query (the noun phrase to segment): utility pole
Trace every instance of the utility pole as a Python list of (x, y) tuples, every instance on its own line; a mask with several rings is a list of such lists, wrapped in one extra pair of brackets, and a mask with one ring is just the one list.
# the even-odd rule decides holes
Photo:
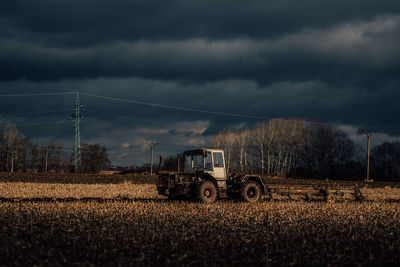
[(150, 168), (150, 175), (153, 175), (153, 168), (154, 152), (154, 148), (159, 144), (152, 142), (147, 144), (149, 145), (147, 146), (150, 146), (151, 150)]
[(45, 152), (46, 150), (45, 159), (45, 173), (47, 173), (48, 169), (48, 147), (46, 147), (46, 148)]
[(375, 133), (372, 131), (368, 130), (364, 130), (363, 132), (367, 137), (367, 164), (366, 177), (365, 181), (367, 182), (371, 182), (370, 177), (370, 142), (371, 136)]
[(12, 152), (11, 155), (11, 173), (15, 172), (14, 171), (14, 155), (15, 157), (14, 152)]
[(76, 173), (81, 162), (80, 145), (80, 120), (84, 117), (80, 115), (81, 108), (84, 106), (80, 104), (79, 98), (79, 94), (77, 91), (75, 100), (74, 113), (68, 118), (74, 121), (74, 125), (73, 150), (73, 154), (72, 158), (74, 167), (75, 174)]

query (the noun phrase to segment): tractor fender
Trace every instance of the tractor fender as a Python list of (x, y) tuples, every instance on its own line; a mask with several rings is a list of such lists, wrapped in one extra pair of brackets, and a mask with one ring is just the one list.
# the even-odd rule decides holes
[(265, 189), (266, 187), (264, 183), (259, 175), (246, 175), (241, 178), (241, 183), (244, 183), (248, 181), (253, 181), (259, 184), (263, 194), (265, 194)]
[(217, 178), (216, 180), (214, 177), (207, 173), (202, 173), (200, 176), (200, 178), (204, 180), (209, 181), (215, 184), (216, 187), (218, 188)]

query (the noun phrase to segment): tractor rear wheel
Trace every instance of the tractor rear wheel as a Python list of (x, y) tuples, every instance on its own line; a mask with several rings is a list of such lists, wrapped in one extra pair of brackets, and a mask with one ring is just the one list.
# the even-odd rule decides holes
[(246, 202), (251, 202), (251, 203), (259, 201), (261, 197), (261, 189), (258, 183), (253, 181), (248, 181), (244, 183), (241, 188), (241, 199)]
[(196, 197), (199, 202), (206, 203), (210, 203), (208, 204), (215, 202), (217, 198), (217, 189), (214, 183), (213, 183), (209, 181), (206, 181), (199, 184), (196, 189)]

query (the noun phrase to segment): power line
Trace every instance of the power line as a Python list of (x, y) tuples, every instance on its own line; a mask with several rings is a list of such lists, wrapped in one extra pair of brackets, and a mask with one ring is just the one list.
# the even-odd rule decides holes
[(3, 113), (2, 115), (8, 116), (9, 115), (34, 115), (32, 116), (39, 114), (45, 114), (56, 113), (70, 111), (70, 109), (66, 109), (62, 110), (54, 110), (50, 111), (52, 110), (44, 111), (32, 112), (10, 113)]
[(131, 116), (135, 114), (121, 115), (117, 115), (112, 113), (96, 111), (92, 109), (86, 109), (87, 112), (100, 114), (112, 116), (120, 118), (124, 118), (134, 120), (148, 122), (154, 123), (155, 122), (164, 122), (166, 121), (151, 119), (152, 120), (147, 119), (143, 119)]
[(8, 94), (0, 95), (0, 97), (19, 97), (36, 96), (48, 96), (65, 95), (72, 95), (77, 93), (75, 92), (61, 92), (59, 93), (40, 93), (22, 94)]
[(38, 125), (53, 124), (67, 123), (69, 121), (63, 120), (59, 120), (57, 121), (52, 121), (42, 122), (32, 123), (20, 124), (16, 124), (16, 126), (34, 126)]
[[(131, 99), (125, 99), (119, 98), (100, 95), (85, 93), (79, 93), (82, 95), (102, 99), (113, 101), (128, 103), (136, 104), (169, 109), (185, 111), (201, 113), (217, 115), (224, 116), (240, 118), (244, 118), (258, 120), (262, 120), (281, 119), (287, 121), (299, 121), (309, 123), (314, 122), (319, 123), (330, 124), (337, 127), (338, 126), (344, 125), (347, 123), (341, 123), (321, 121), (315, 121), (300, 119), (293, 119), (279, 118), (279, 116), (275, 117), (265, 117), (250, 115), (234, 113), (213, 111), (212, 110), (198, 109), (180, 106), (159, 104), (150, 102), (142, 101)], [(370, 127), (374, 125), (355, 125), (358, 127)], [(141, 119), (136, 119), (139, 120)]]
[(135, 100), (129, 99), (124, 99), (112, 97), (98, 95), (85, 93), (80, 93), (83, 95), (97, 98), (109, 100), (113, 101), (130, 103), (150, 106), (163, 108), (194, 112), (211, 114), (235, 117), (250, 118), (248, 119), (267, 120), (272, 118), (270, 118), (257, 116), (240, 114), (213, 111), (200, 109), (195, 109), (186, 107), (170, 105), (158, 104), (154, 103)]
[[(199, 109), (195, 109), (186, 107), (160, 104), (136, 100), (130, 99), (124, 99), (93, 94), (85, 93), (79, 93), (82, 95), (102, 99), (121, 102), (137, 104), (176, 110), (185, 111), (196, 112), (206, 114), (210, 114), (223, 116), (227, 116), (233, 118), (245, 118), (249, 119), (262, 120), (281, 119), (287, 121), (301, 121), (307, 123), (311, 123), (314, 122), (309, 120), (293, 119), (288, 119), (276, 117), (265, 117), (248, 115), (231, 113), (225, 112), (218, 112), (209, 110)], [(8, 94), (0, 95), (0, 97), (24, 97), (45, 96), (49, 96), (70, 95), (77, 94), (77, 92), (62, 92), (58, 93), (42, 93), (20, 94)], [(142, 121), (152, 123), (163, 123), (166, 122), (162, 120), (148, 119), (143, 119), (135, 117), (131, 117), (131, 115), (115, 115), (111, 113), (102, 112), (91, 110), (88, 111), (101, 114), (106, 114), (138, 121)], [(366, 127), (364, 128), (371, 127), (376, 125), (367, 125), (353, 124), (329, 122), (313, 121), (319, 123), (329, 124), (335, 127), (346, 125), (350, 125), (357, 128)], [(49, 124), (59, 124), (67, 122), (59, 119), (58, 121), (43, 122), (19, 124), (17, 125), (22, 127), (27, 126), (37, 126)], [(14, 113), (14, 115), (21, 115), (28, 114), (26, 115), (53, 113), (62, 112), (65, 110), (55, 110), (53, 111), (34, 112), (26, 113)], [(115, 124), (100, 122), (92, 123), (103, 126), (108, 125), (113, 125)], [(191, 148), (190, 146), (178, 146), (181, 147), (186, 147)]]
[[(131, 99), (125, 99), (119, 98), (79, 92), (82, 96), (83, 95), (96, 98), (103, 99), (120, 102), (130, 103), (150, 106), (177, 110), (194, 112), (225, 116), (241, 118), (253, 119), (258, 120), (266, 120), (277, 119), (277, 118), (289, 121), (294, 121), (313, 122), (309, 120), (279, 118), (279, 116), (275, 117), (265, 117), (235, 113), (223, 112), (201, 109), (196, 109), (187, 107), (172, 105), (167, 105)], [(10, 94), (0, 95), (0, 97), (16, 97), (39, 96), (46, 96), (69, 95), (73, 95), (78, 92), (61, 92), (59, 93), (43, 93), (21, 94)], [(317, 123), (321, 123), (330, 124), (334, 126), (343, 125), (347, 123), (340, 123), (321, 121), (313, 121)], [(375, 125), (359, 125), (355, 124), (355, 126), (360, 127), (370, 127)], [(151, 121), (137, 118), (131, 118), (136, 120)], [(91, 111), (94, 112), (99, 113), (101, 112)]]

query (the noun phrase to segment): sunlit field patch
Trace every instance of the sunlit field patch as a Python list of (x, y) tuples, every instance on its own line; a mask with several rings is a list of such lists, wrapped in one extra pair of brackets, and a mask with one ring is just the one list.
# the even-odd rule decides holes
[(0, 183), (0, 197), (5, 198), (54, 198), (102, 198), (106, 199), (115, 198), (145, 198), (154, 199), (158, 198), (156, 187), (154, 184), (134, 184), (130, 182), (126, 182), (117, 184), (68, 184), (46, 183), (28, 183), (18, 182), (14, 183), (10, 182)]

